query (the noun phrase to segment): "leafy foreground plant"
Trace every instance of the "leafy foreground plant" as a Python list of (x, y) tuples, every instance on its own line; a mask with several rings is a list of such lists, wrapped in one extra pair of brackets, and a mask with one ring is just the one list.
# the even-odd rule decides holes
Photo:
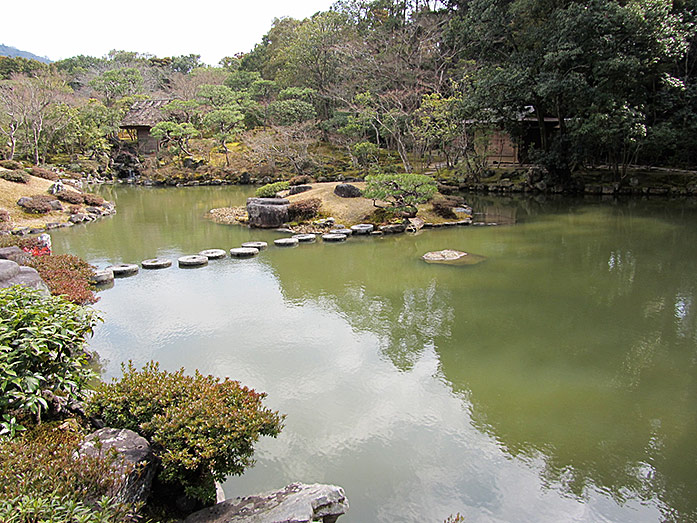
[(4, 523), (29, 523), (42, 522), (63, 523), (117, 523), (133, 520), (133, 507), (118, 502), (110, 496), (119, 474), (113, 466), (115, 455), (75, 458), (74, 454), (85, 436), (76, 423), (66, 422), (59, 426), (55, 423), (40, 425), (12, 441), (0, 442), (0, 520)]
[(253, 464), (253, 444), (263, 435), (275, 437), (281, 432), (283, 416), (262, 406), (262, 401), (266, 394), (257, 392), (227, 378), (222, 381), (211, 376), (204, 376), (197, 371), (194, 376), (184, 375), (184, 369), (174, 372), (160, 371), (157, 363), (151, 362), (139, 371), (129, 362), (120, 381), (104, 385), (89, 399), (88, 412), (102, 417), (107, 426), (134, 430), (150, 441), (161, 464), (157, 479), (169, 487), (170, 492), (183, 488), (185, 495), (204, 503), (211, 503), (215, 497), (214, 480), (222, 481), (227, 475), (241, 475), (245, 468)]
[(0, 414), (4, 421), (0, 425), (0, 436), (15, 433), (18, 429), (16, 417), (31, 415), (39, 422), (49, 408), (49, 398), (55, 406), (82, 399), (82, 391), (94, 374), (88, 366), (89, 357), (83, 346), (99, 318), (93, 310), (72, 304), (59, 297), (45, 297), (37, 291), (23, 287), (16, 286), (0, 290)]

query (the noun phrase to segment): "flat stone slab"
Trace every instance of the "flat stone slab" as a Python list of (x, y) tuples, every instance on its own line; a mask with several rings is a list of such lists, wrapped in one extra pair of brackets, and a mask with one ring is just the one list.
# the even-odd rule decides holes
[(322, 239), (325, 241), (330, 242), (341, 242), (346, 240), (348, 236), (345, 234), (333, 233), (330, 233), (322, 235)]
[(350, 227), (350, 229), (354, 234), (361, 235), (365, 235), (370, 233), (374, 230), (374, 226), (371, 224), (358, 224)]
[(142, 261), (141, 264), (142, 268), (152, 270), (157, 269), (161, 269), (171, 267), (172, 261), (168, 259), (160, 258), (153, 258), (155, 259), (150, 259)]
[(247, 258), (255, 256), (259, 253), (259, 249), (252, 247), (242, 247), (230, 249), (230, 256), (234, 258)]
[(428, 263), (437, 263), (453, 265), (474, 265), (482, 262), (487, 259), (485, 256), (447, 249), (445, 250), (428, 252), (421, 257)]
[(294, 483), (280, 490), (227, 500), (192, 514), (184, 520), (184, 523), (308, 523), (313, 521), (334, 522), (350, 508), (343, 488), (332, 485)]
[(296, 238), (282, 238), (274, 240), (274, 245), (282, 247), (291, 247), (297, 245), (300, 241)]
[(91, 282), (95, 285), (106, 285), (113, 282), (115, 277), (112, 269), (108, 269), (99, 270), (95, 270), (91, 278)]
[(241, 247), (246, 248), (254, 248), (260, 251), (265, 249), (268, 247), (268, 243), (263, 241), (252, 241), (248, 242), (242, 243)]
[(222, 249), (209, 249), (199, 252), (199, 256), (206, 256), (209, 260), (214, 259), (220, 259), (226, 257), (226, 251)]
[(106, 268), (113, 272), (114, 276), (118, 278), (131, 276), (136, 274), (140, 271), (138, 265), (134, 264), (129, 264), (123, 263), (121, 264), (113, 265)]
[(328, 234), (341, 234), (347, 236), (348, 236), (352, 235), (353, 231), (352, 230), (347, 228), (342, 228), (344, 229), (331, 229)]
[(204, 266), (208, 264), (208, 259), (206, 256), (196, 255), (186, 255), (178, 258), (178, 263), (179, 267), (199, 267)]
[(315, 234), (308, 233), (306, 234), (296, 234), (291, 237), (296, 239), (300, 242), (305, 243), (313, 242), (317, 239)]

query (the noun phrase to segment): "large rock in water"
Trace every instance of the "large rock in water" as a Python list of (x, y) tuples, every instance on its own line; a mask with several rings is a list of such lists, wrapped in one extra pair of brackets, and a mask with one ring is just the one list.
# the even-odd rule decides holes
[(113, 449), (117, 455), (114, 466), (119, 478), (111, 494), (119, 501), (126, 503), (133, 503), (144, 502), (150, 494), (152, 482), (156, 469), (153, 452), (147, 440), (131, 430), (126, 429), (102, 428), (88, 436), (78, 450), (78, 457), (83, 456), (95, 457), (100, 456), (107, 456)]
[(290, 202), (282, 198), (248, 198), (247, 203), (248, 222), (250, 226), (262, 228), (277, 228), (281, 226), (289, 220), (288, 210)]
[(448, 249), (445, 250), (428, 252), (422, 256), (422, 259), (428, 263), (438, 263), (452, 265), (476, 265), (486, 260), (485, 256)]
[(39, 275), (37, 271), (33, 268), (22, 266), (11, 260), (4, 259), (0, 259), (0, 288), (7, 288), (16, 285), (22, 285), (34, 289), (40, 290), (43, 295), (50, 296), (49, 289)]
[(349, 509), (348, 501), (342, 488), (333, 485), (293, 483), (281, 490), (227, 500), (197, 512), (187, 517), (184, 523), (300, 523), (316, 521), (327, 523), (333, 523)]

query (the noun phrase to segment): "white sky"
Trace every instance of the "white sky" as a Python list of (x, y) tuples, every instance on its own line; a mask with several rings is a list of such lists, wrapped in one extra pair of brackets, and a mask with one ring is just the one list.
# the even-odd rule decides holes
[(121, 0), (114, 2), (102, 0), (12, 0), (1, 2), (0, 17), (3, 21), (0, 31), (0, 43), (47, 57), (53, 61), (81, 54), (101, 57), (113, 49), (153, 53), (160, 57), (187, 54), (200, 54), (204, 62), (215, 66), (222, 57), (250, 50), (268, 32), (275, 17), (289, 16), (301, 19), (330, 8), (335, 0), (173, 0), (165, 1), (139, 0)]

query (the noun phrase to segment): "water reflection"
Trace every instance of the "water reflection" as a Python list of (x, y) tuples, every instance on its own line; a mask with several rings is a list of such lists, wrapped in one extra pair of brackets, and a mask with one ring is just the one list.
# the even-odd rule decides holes
[[(696, 518), (697, 408), (697, 324), (695, 320), (697, 225), (694, 206), (651, 202), (600, 204), (556, 198), (499, 200), (487, 197), (471, 202), (476, 210), (516, 221), (516, 226), (433, 230), (420, 235), (354, 239), (342, 245), (310, 244), (291, 249), (270, 249), (251, 261), (224, 260), (197, 271), (160, 270), (117, 282), (99, 304), (108, 317), (93, 343), (111, 361), (107, 373), (117, 375), (119, 361), (159, 359), (165, 368), (185, 367), (233, 377), (268, 393), (270, 405), (288, 414), (287, 426), (279, 439), (260, 442), (257, 467), (225, 484), (228, 496), (266, 490), (295, 480), (337, 482), (346, 488), (353, 506), (346, 521), (436, 521), (460, 511), (471, 521), (627, 521), (690, 520)], [(230, 248), (250, 239), (273, 239), (275, 233), (219, 226), (201, 219), (207, 209), (247, 195), (226, 190), (177, 190), (160, 192), (116, 189), (122, 207), (114, 220), (88, 226), (84, 234), (60, 230), (53, 244), (99, 261), (132, 261), (166, 253), (171, 256), (213, 247)], [(487, 263), (471, 267), (431, 266), (419, 260), (423, 252), (451, 248), (488, 256)]]

